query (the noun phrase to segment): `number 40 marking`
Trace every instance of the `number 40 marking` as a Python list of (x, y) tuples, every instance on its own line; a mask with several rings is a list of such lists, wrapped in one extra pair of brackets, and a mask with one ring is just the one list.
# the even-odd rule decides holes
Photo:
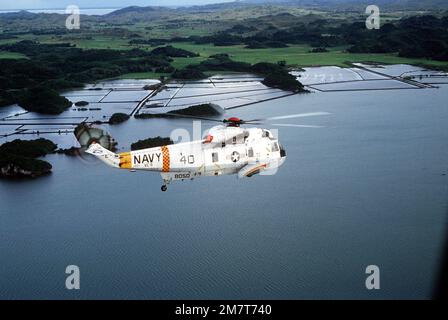
[(194, 156), (195, 155), (190, 155), (187, 157), (183, 155), (182, 154), (180, 161), (181, 162), (185, 164), (187, 164), (188, 161), (188, 164), (194, 164), (195, 161)]

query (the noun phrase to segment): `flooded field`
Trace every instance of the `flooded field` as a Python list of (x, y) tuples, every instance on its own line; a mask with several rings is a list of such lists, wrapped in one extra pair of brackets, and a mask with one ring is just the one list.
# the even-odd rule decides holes
[[(125, 113), (131, 116), (138, 114), (159, 114), (186, 108), (195, 105), (209, 103), (218, 105), (223, 113), (229, 110), (287, 97), (293, 93), (267, 87), (261, 83), (262, 78), (248, 74), (238, 74), (236, 75), (216, 75), (204, 80), (184, 82), (171, 81), (158, 90), (149, 90), (145, 88), (161, 83), (157, 80), (115, 80), (96, 83), (83, 89), (66, 92), (64, 96), (74, 103), (84, 101), (89, 103), (87, 107), (73, 107), (59, 116), (45, 116), (27, 112), (17, 106), (0, 109), (0, 139), (19, 136), (38, 136), (57, 135), (58, 142), (65, 146), (72, 143), (71, 134), (75, 126), (82, 122), (92, 123), (97, 121), (106, 122), (115, 112)], [(448, 74), (409, 65), (374, 66), (359, 64), (352, 68), (328, 67), (306, 68), (302, 71), (291, 72), (312, 92), (327, 92), (411, 89), (435, 88), (448, 82)], [(64, 135), (71, 141), (65, 141)]]
[[(92, 158), (51, 155), (45, 158), (55, 166), (52, 175), (28, 182), (0, 181), (2, 208), (0, 215), (0, 298), (30, 298), (260, 299), (393, 298), (430, 298), (445, 234), (448, 186), (448, 87), (446, 74), (405, 65), (385, 66), (358, 65), (350, 70), (336, 67), (310, 68), (294, 72), (312, 93), (295, 95), (265, 86), (254, 75), (218, 75), (206, 80), (186, 83), (172, 82), (159, 91), (144, 90), (144, 86), (156, 84), (154, 80), (107, 81), (64, 94), (73, 102), (88, 101), (87, 111), (74, 107), (57, 117), (25, 113), (18, 105), (0, 109), (0, 143), (17, 139), (49, 138), (64, 148), (78, 144), (71, 132), (78, 122), (106, 121), (114, 112), (135, 113), (165, 112), (200, 103), (216, 103), (223, 108), (222, 118), (233, 116), (250, 119), (309, 112), (328, 112), (329, 116), (282, 121), (293, 124), (322, 126), (318, 128), (275, 127), (289, 157), (276, 175), (239, 180), (233, 176), (207, 178), (171, 184), (169, 192), (160, 193), (161, 178), (159, 174), (113, 170)], [(128, 150), (131, 143), (144, 138), (170, 135), (173, 130), (183, 127), (192, 133), (193, 125), (190, 119), (137, 119), (132, 118), (121, 125), (102, 125), (118, 142), (120, 151)], [(75, 293), (64, 289), (65, 267), (71, 263), (81, 267), (83, 289)], [(365, 289), (365, 267), (373, 263), (381, 268), (381, 290), (373, 292)], [(213, 123), (201, 122), (202, 130), (210, 128)]]

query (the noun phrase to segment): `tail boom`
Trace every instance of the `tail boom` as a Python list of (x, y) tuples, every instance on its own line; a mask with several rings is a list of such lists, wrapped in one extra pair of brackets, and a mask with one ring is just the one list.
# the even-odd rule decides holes
[(103, 147), (98, 143), (92, 143), (89, 147), (85, 152), (94, 156), (99, 159), (106, 164), (112, 167), (117, 168), (121, 168), (122, 162), (122, 156), (114, 153)]

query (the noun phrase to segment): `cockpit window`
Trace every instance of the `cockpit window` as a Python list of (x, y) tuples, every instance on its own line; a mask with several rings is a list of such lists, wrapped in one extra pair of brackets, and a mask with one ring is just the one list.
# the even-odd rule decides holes
[(270, 138), (268, 139), (274, 140), (275, 138), (271, 132), (267, 130), (263, 130), (263, 132), (262, 136), (265, 137)]
[(278, 152), (280, 150), (277, 142), (273, 142), (275, 143), (272, 143), (272, 151), (274, 152)]

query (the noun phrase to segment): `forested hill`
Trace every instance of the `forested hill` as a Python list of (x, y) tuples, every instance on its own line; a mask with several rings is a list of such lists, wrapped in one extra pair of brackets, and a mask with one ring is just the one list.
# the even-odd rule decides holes
[(138, 49), (126, 50), (83, 50), (66, 43), (58, 44), (43, 44), (28, 40), (24, 40), (16, 43), (0, 45), (0, 51), (21, 53), (29, 58), (13, 60), (0, 59), (0, 107), (17, 103), (27, 110), (48, 114), (59, 114), (71, 106), (71, 102), (59, 96), (57, 92), (67, 88), (80, 87), (84, 84), (100, 79), (115, 77), (125, 73), (134, 72), (174, 72), (170, 64), (171, 60), (167, 54), (173, 55), (178, 54), (191, 56), (194, 54), (182, 50), (178, 52), (173, 48), (169, 48), (161, 53), (153, 53)]
[(373, 2), (368, 0), (242, 0), (241, 3), (248, 4), (277, 4), (305, 7), (311, 7), (335, 9), (346, 9), (364, 7), (364, 8), (369, 5), (374, 4), (384, 9), (391, 10), (425, 10), (448, 9), (448, 1), (444, 0), (377, 0)]

